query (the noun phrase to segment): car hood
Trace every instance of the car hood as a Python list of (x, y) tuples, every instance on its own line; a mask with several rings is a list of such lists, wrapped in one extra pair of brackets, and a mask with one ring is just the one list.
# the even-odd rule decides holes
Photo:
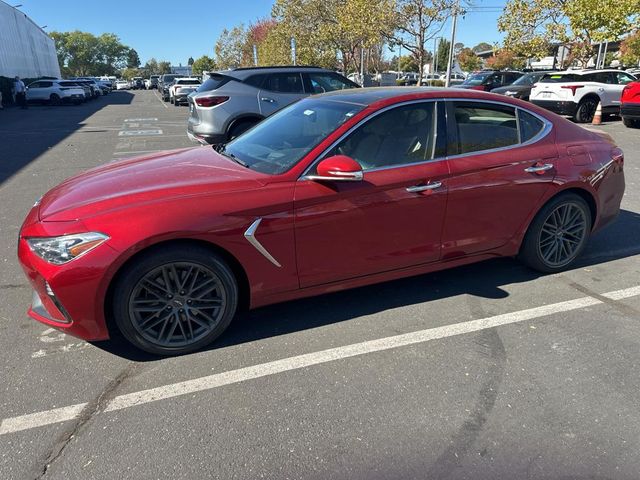
[(109, 211), (143, 203), (152, 203), (181, 196), (209, 195), (226, 192), (253, 189), (264, 185), (269, 176), (246, 168), (219, 154), (210, 147), (205, 146), (173, 151), (167, 151), (111, 163), (85, 172), (69, 179), (51, 190), (41, 199), (38, 215), (41, 221), (64, 221), (75, 220), (100, 214)]
[(491, 90), (491, 93), (505, 94), (506, 91), (521, 92), (531, 90), (532, 86), (530, 85), (511, 85), (509, 86), (499, 87)]

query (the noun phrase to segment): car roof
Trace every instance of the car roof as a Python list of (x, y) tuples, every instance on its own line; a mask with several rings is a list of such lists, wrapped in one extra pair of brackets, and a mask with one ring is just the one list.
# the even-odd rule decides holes
[(237, 68), (228, 70), (212, 72), (211, 73), (223, 75), (235, 78), (240, 80), (244, 80), (255, 74), (262, 73), (278, 73), (299, 72), (306, 71), (333, 72), (324, 68), (313, 66), (273, 66), (269, 67), (253, 67)]
[(593, 73), (617, 73), (625, 71), (614, 69), (578, 69), (574, 70), (567, 70), (563, 71), (553, 72), (551, 73), (566, 75), (570, 74), (579, 75), (583, 75)]

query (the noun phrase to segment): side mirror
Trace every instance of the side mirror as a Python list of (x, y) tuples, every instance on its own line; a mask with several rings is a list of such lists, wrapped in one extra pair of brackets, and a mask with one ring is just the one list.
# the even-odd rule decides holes
[(359, 181), (363, 180), (363, 173), (361, 165), (353, 159), (344, 155), (335, 155), (321, 160), (316, 169), (318, 175), (308, 175), (303, 178), (310, 180), (329, 181)]

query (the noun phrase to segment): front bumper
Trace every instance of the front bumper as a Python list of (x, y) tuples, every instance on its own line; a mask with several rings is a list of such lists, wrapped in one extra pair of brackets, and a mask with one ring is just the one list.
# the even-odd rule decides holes
[(621, 105), (620, 114), (624, 118), (635, 120), (640, 120), (640, 103), (625, 103)]
[(577, 109), (577, 104), (572, 101), (565, 101), (543, 100), (533, 99), (529, 101), (534, 104), (541, 107), (560, 115), (570, 116), (574, 116)]

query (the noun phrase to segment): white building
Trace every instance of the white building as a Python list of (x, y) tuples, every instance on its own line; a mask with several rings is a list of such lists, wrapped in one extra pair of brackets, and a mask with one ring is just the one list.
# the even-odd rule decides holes
[(54, 41), (36, 24), (24, 13), (0, 0), (0, 76), (11, 77), (19, 76), (23, 78), (33, 78), (45, 76), (60, 78), (60, 70)]

